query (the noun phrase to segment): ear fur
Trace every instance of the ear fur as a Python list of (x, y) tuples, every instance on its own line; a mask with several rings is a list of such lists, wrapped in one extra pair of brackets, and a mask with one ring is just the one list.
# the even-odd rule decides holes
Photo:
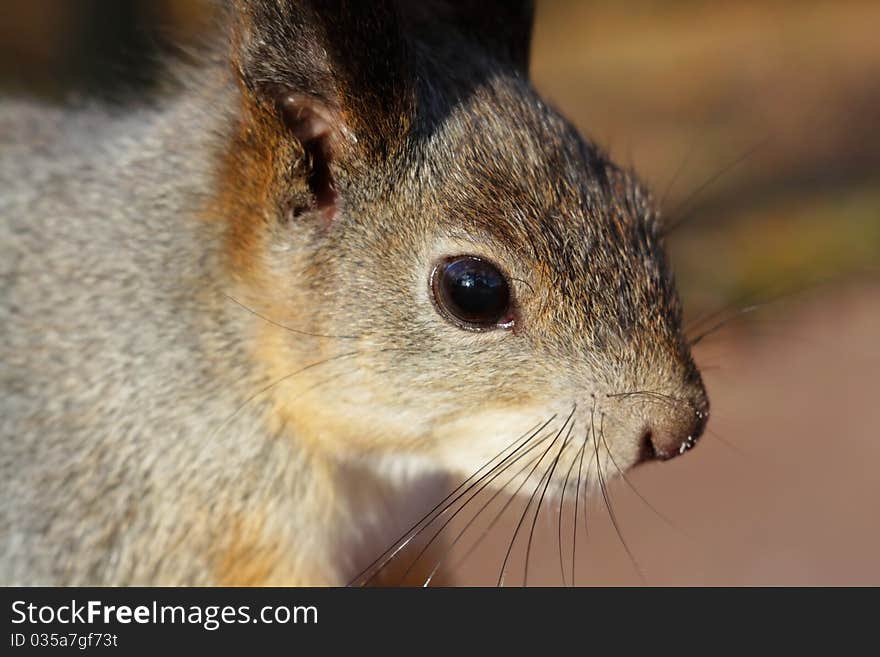
[(310, 98), (313, 105), (321, 104), (343, 122), (340, 132), (349, 132), (368, 156), (385, 156), (407, 135), (416, 107), (417, 73), (414, 69), (414, 51), (409, 40), (430, 33), (432, 43), (464, 39), (457, 47), (480, 49), (503, 64), (527, 73), (534, 11), (532, 0), (273, 0), (233, 0), (233, 56), (240, 75), (250, 91), (260, 97), (296, 95), (301, 99)]
[(341, 126), (342, 122), (337, 112), (311, 96), (288, 92), (277, 99), (278, 112), (292, 136), (301, 144), (309, 167), (307, 183), (315, 208), (323, 213), (328, 222), (333, 220), (337, 211), (337, 189), (331, 169), (331, 164), (343, 147), (342, 140), (346, 137)]
[(405, 3), (407, 15), (422, 23), (437, 25), (441, 21), (456, 30), (470, 42), (479, 44), (496, 59), (506, 62), (527, 75), (529, 66), (531, 40), (534, 17), (534, 2), (530, 0), (423, 0), (419, 2)]
[(311, 202), (295, 204), (299, 212), (308, 208), (321, 210), (329, 220), (336, 214), (340, 165), (350, 171), (365, 171), (404, 149), (416, 118), (418, 81), (416, 71), (414, 41), (429, 35), (431, 41), (446, 41), (464, 52), (463, 62), (468, 62), (468, 48), (483, 52), (503, 68), (527, 69), (533, 3), (520, 0), (423, 0), (417, 3), (403, 0), (233, 0), (231, 12), (232, 63), (242, 84), (245, 99), (262, 128), (273, 123), (287, 130), (277, 139), (297, 141), (302, 150), (297, 175), (306, 179)]
[[(236, 0), (235, 23), (233, 34), (235, 63), (242, 79), (253, 94), (286, 108), (297, 105), (306, 115), (334, 120), (336, 136), (347, 135), (368, 158), (386, 154), (405, 136), (413, 110), (413, 79), (407, 47), (395, 3), (381, 0), (362, 2), (352, 0)], [(309, 133), (313, 121), (293, 131)], [(291, 115), (285, 111), (285, 121)], [(287, 98), (299, 99), (290, 103)]]

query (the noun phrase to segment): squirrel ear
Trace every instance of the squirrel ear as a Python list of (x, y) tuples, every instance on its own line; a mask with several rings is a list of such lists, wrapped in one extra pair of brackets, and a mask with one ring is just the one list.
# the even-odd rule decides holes
[(301, 144), (309, 165), (308, 186), (314, 200), (314, 207), (323, 212), (328, 222), (334, 218), (337, 208), (337, 193), (330, 167), (331, 162), (341, 147), (340, 120), (335, 112), (311, 96), (294, 93), (285, 93), (276, 100), (278, 110), (285, 125), (292, 135)]
[(233, 59), (244, 85), (257, 98), (267, 99), (280, 109), (284, 120), (297, 138), (311, 146), (313, 157), (337, 156), (333, 148), (357, 143), (360, 156), (369, 159), (387, 154), (406, 133), (414, 106), (413, 79), (406, 44), (395, 3), (389, 0), (235, 0), (233, 7)]

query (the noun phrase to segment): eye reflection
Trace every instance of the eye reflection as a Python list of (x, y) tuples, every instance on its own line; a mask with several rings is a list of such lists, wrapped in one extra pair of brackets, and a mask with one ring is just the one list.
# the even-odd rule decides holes
[(437, 266), (432, 275), (432, 288), (438, 309), (463, 328), (474, 330), (484, 330), (509, 325), (511, 296), (509, 283), (503, 273), (494, 264), (475, 256), (461, 256), (449, 259)]

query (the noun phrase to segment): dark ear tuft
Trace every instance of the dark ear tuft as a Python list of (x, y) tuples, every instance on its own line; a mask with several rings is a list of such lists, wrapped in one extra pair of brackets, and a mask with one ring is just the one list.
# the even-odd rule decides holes
[(307, 208), (321, 210), (329, 222), (337, 213), (339, 190), (347, 185), (345, 178), (367, 171), (402, 149), (410, 127), (415, 104), (414, 80), (406, 37), (401, 27), (396, 0), (232, 0), (230, 18), (232, 63), (244, 91), (244, 98), (254, 114), (294, 140), (302, 147), (302, 161), (297, 163), (296, 177), (307, 186), (311, 197), (307, 207), (296, 201), (294, 214)]
[[(235, 0), (233, 25), (234, 63), (246, 87), (257, 97), (277, 97), (279, 92), (303, 99), (313, 99), (327, 108), (335, 108), (334, 117), (344, 121), (360, 150), (357, 155), (372, 159), (388, 154), (406, 134), (414, 107), (413, 76), (407, 42), (400, 23), (396, 3), (391, 0)], [(309, 124), (314, 125), (321, 113), (302, 109), (310, 103), (293, 102), (308, 114), (314, 114), (314, 119), (299, 126), (296, 130), (305, 130)]]
[(525, 74), (528, 73), (534, 16), (534, 2), (530, 0), (420, 0), (420, 2), (403, 2), (404, 13), (430, 30), (436, 31), (439, 20), (450, 25), (499, 60), (506, 62)]
[(522, 71), (527, 72), (529, 65), (534, 14), (534, 2), (530, 0), (461, 0), (452, 3), (456, 7), (466, 31), (472, 32), (476, 38), (483, 40), (501, 57), (506, 59)]

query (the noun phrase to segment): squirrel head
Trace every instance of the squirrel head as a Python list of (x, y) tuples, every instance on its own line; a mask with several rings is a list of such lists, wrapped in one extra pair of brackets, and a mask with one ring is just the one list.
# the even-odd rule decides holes
[(663, 249), (661, 225), (649, 195), (630, 173), (618, 167), (538, 96), (527, 75), (533, 9), (527, 2), (380, 2), (237, 0), (230, 11), (230, 61), (239, 89), (235, 124), (222, 151), (215, 215), (223, 222), (230, 274), (230, 296), (252, 311), (253, 357), (263, 373), (274, 420), (315, 448), (341, 455), (416, 454), (444, 467), (471, 473), (522, 439), (564, 463), (582, 455), (611, 472), (652, 457), (671, 457), (694, 445), (708, 414), (708, 400), (681, 329), (681, 308)]

